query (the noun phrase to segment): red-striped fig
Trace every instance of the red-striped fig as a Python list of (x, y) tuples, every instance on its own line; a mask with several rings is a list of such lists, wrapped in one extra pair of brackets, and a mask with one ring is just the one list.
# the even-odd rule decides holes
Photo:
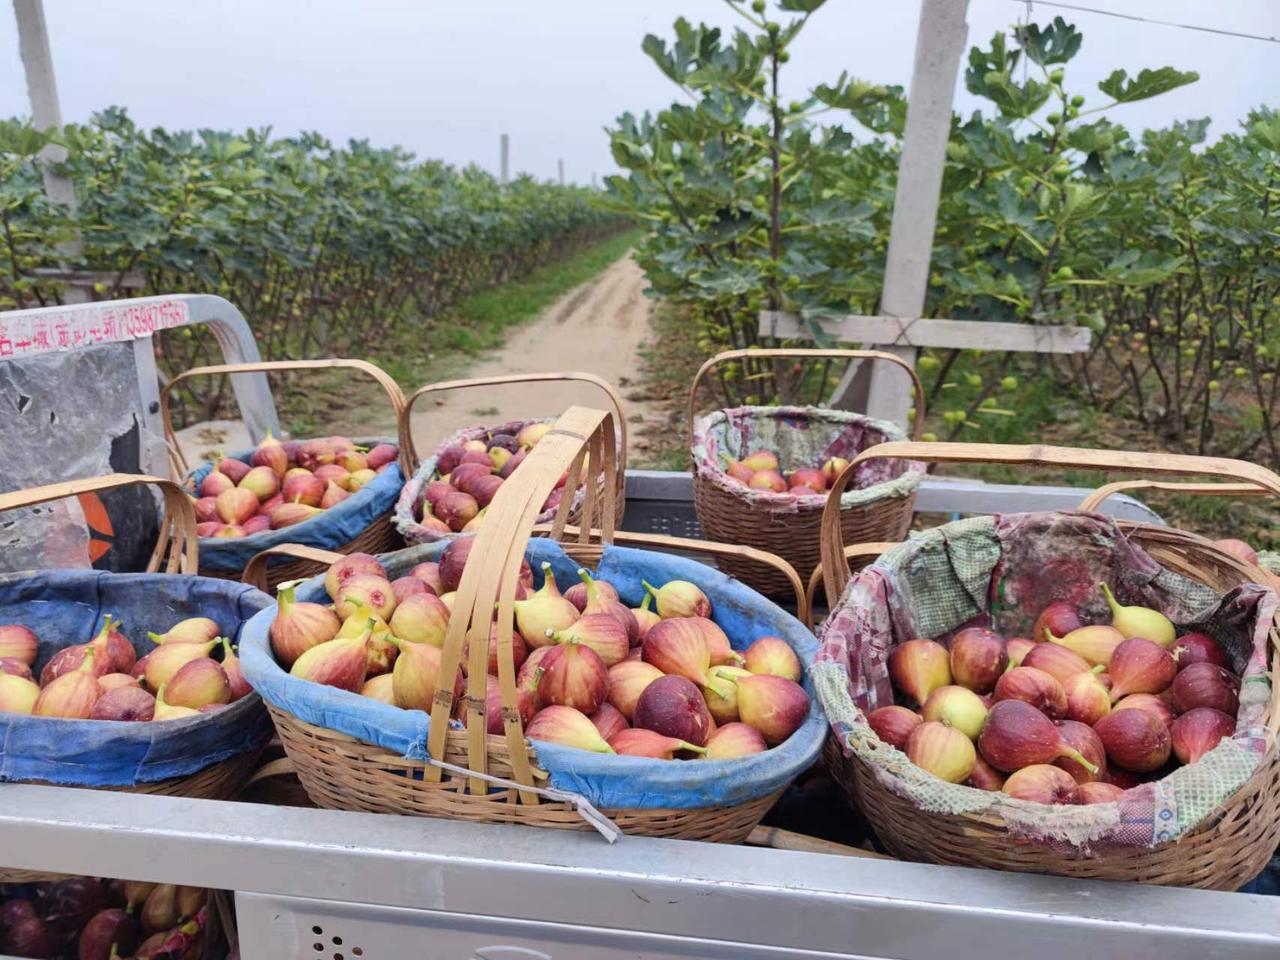
[(985, 721), (988, 709), (978, 695), (971, 690), (957, 685), (948, 685), (933, 690), (922, 707), (921, 714), (925, 722), (937, 721), (959, 730), (971, 739), (976, 739)]
[(191, 660), (178, 669), (166, 684), (166, 699), (172, 705), (189, 707), (196, 710), (211, 704), (224, 704), (230, 702), (231, 697), (230, 684), (219, 663), (208, 657), (202, 657)]
[(1061, 637), (1049, 633), (1050, 642), (1064, 647), (1078, 654), (1091, 666), (1108, 665), (1116, 647), (1126, 639), (1120, 631), (1111, 626), (1097, 625), (1081, 627)]
[(1160, 696), (1142, 693), (1130, 695), (1113, 704), (1111, 708), (1111, 712), (1129, 709), (1142, 709), (1151, 713), (1167, 727), (1171, 727), (1176, 715), (1171, 707)]
[(235, 482), (225, 474), (216, 470), (211, 470), (201, 481), (198, 491), (201, 498), (215, 498), (227, 490), (235, 489)]
[(218, 537), (227, 526), (220, 521), (198, 523), (196, 526), (196, 532), (197, 536), (203, 538)]
[(715, 724), (697, 687), (683, 676), (665, 676), (650, 683), (641, 694), (636, 704), (633, 720), (634, 725), (701, 746), (705, 745)]
[(708, 740), (703, 758), (712, 760), (735, 759), (764, 752), (768, 749), (765, 739), (757, 729), (745, 723), (733, 722), (719, 727), (713, 732)]
[[(281, 490), (281, 479), (270, 467), (264, 466), (252, 467), (237, 485), (239, 489), (246, 490), (253, 494), (259, 502), (269, 499)], [(294, 499), (286, 496), (286, 500)]]
[(1234, 716), (1238, 710), (1239, 678), (1228, 671), (1211, 663), (1203, 662), (1193, 664), (1178, 672), (1170, 687), (1171, 707), (1179, 714), (1187, 712), (1198, 707), (1209, 707)]
[(1087, 724), (1065, 719), (1058, 724), (1061, 740), (1076, 750), (1094, 766), (1097, 770), (1089, 770), (1072, 757), (1060, 757), (1053, 761), (1053, 765), (1065, 771), (1078, 783), (1100, 780), (1104, 777), (1107, 769), (1106, 754), (1104, 746), (1097, 733)]
[(708, 749), (673, 737), (667, 736), (647, 729), (631, 728), (619, 732), (610, 739), (609, 744), (617, 754), (667, 760), (674, 760), (676, 752), (685, 751), (706, 755)]
[(1175, 640), (1170, 650), (1175, 659), (1178, 670), (1199, 662), (1207, 662), (1225, 669), (1230, 669), (1230, 663), (1218, 642), (1212, 637), (1206, 634), (1197, 632), (1183, 635)]
[(399, 452), (397, 446), (385, 443), (380, 443), (373, 446), (366, 455), (367, 467), (376, 471), (387, 465), (392, 463), (398, 458)]
[(447, 607), (437, 596), (427, 593), (411, 595), (396, 607), (389, 622), (391, 632), (401, 639), (416, 643), (427, 643), (442, 648), (448, 628), (450, 615)]
[(1089, 672), (1091, 667), (1088, 661), (1068, 648), (1055, 643), (1042, 643), (1036, 645), (1025, 654), (1019, 666), (1035, 668), (1049, 674), (1063, 685), (1071, 677), (1083, 672)]
[(36, 702), (41, 692), (40, 688), (30, 679), (0, 672), (0, 713), (28, 715), (32, 713)]
[(1051, 675), (1034, 667), (1019, 666), (1002, 675), (994, 690), (995, 701), (1018, 700), (1032, 705), (1051, 719), (1060, 719), (1065, 715), (1067, 707), (1067, 696), (1061, 684)]
[(390, 705), (396, 705), (393, 688), (394, 678), (391, 673), (384, 673), (366, 680), (359, 692), (363, 696)]
[(285, 478), (281, 488), (282, 502), (297, 503), (313, 507), (319, 507), (324, 496), (326, 488), (326, 482), (308, 472), (299, 469), (295, 472), (291, 470)]
[(441, 498), (434, 511), (436, 517), (454, 532), (459, 532), (471, 521), (476, 517), (479, 511), (479, 506), (473, 496), (461, 491), (454, 491)]
[(1040, 643), (1048, 642), (1051, 635), (1064, 636), (1084, 625), (1075, 606), (1067, 602), (1060, 601), (1049, 604), (1039, 615), (1032, 628), (1030, 638), (1033, 642)]
[(165, 697), (165, 687), (161, 686), (156, 694), (153, 721), (158, 722), (172, 720), (186, 719), (191, 717), (198, 716), (200, 712), (191, 708), (168, 704)]
[(428, 591), (438, 596), (445, 592), (440, 571), (440, 564), (436, 562), (422, 562), (410, 569), (408, 575), (421, 581), (427, 586)]
[(359, 574), (346, 581), (340, 589), (334, 603), (334, 612), (343, 619), (357, 612), (357, 603), (367, 606), (374, 615), (388, 621), (392, 618), (395, 608), (395, 597), (389, 581), (385, 577), (371, 574)]
[[(505, 732), (500, 686), (497, 677), (491, 675), (486, 677), (486, 698), (485, 703), (486, 729), (489, 734), (497, 735)], [(540, 678), (540, 673), (536, 679), (529, 687), (517, 686), (517, 709), (521, 724), (526, 727), (537, 711), (536, 686)]]
[(626, 658), (630, 645), (625, 628), (614, 618), (606, 614), (597, 613), (584, 615), (562, 630), (548, 630), (548, 637), (558, 643), (580, 643), (592, 649), (608, 667), (621, 662)]
[(609, 742), (618, 733), (629, 728), (629, 724), (626, 718), (612, 705), (605, 701), (600, 706), (589, 718), (597, 728), (602, 738)]
[(334, 639), (342, 624), (336, 614), (326, 606), (317, 603), (299, 602), (295, 600), (297, 582), (280, 586), (278, 610), (269, 630), (272, 649), (278, 662), (286, 669), (290, 668), (302, 653), (318, 644)]
[(343, 467), (337, 464), (330, 464), (317, 467), (313, 475), (327, 487), (330, 482), (345, 490), (349, 488), (352, 474)]
[(299, 503), (284, 503), (272, 509), (269, 515), (272, 529), (284, 529), (304, 522), (313, 518), (323, 512), (320, 508), (307, 506)]
[(634, 613), (614, 596), (604, 593), (585, 568), (579, 568), (578, 575), (586, 587), (587, 601), (582, 612), (584, 616), (605, 615), (614, 618), (625, 631), (629, 646), (639, 643), (639, 627)]
[(415, 577), (409, 576), (403, 576), (391, 581), (393, 593), (397, 606), (403, 602), (409, 596), (429, 593), (434, 595), (434, 591), (430, 590), (425, 582)]
[(608, 691), (609, 676), (607, 667), (595, 650), (583, 643), (570, 639), (552, 648), (538, 662), (543, 673), (536, 689), (539, 705), (558, 705), (572, 707), (586, 714), (594, 713), (604, 701)]
[(241, 527), (245, 536), (248, 536), (272, 529), (270, 516), (260, 512), (247, 520)]
[(99, 677), (99, 683), (104, 692), (123, 687), (140, 687), (140, 680), (130, 674), (116, 673), (111, 673)]
[(545, 647), (534, 648), (530, 652), (525, 661), (517, 671), (517, 685), (531, 690), (537, 685), (533, 683), (534, 674), (540, 675), (544, 666), (542, 662), (549, 653), (559, 645), (553, 644)]
[(289, 670), (293, 677), (353, 692), (359, 692), (365, 682), (367, 669), (367, 648), (372, 636), (372, 623), (359, 637), (329, 640), (312, 647), (301, 654)]
[[(45, 687), (56, 678), (79, 669), (84, 662), (90, 644), (81, 644), (61, 649), (41, 669), (39, 680), (40, 687)], [(106, 657), (99, 657), (94, 663), (94, 673), (100, 676), (112, 671)]]
[(1236, 722), (1234, 717), (1210, 707), (1197, 707), (1179, 716), (1174, 722), (1170, 730), (1173, 754), (1184, 764), (1194, 763), (1215, 747), (1225, 737), (1229, 737), (1235, 732)]
[(949, 654), (949, 666), (954, 683), (980, 694), (991, 693), (1008, 663), (1004, 638), (995, 632), (982, 628), (973, 627), (958, 631), (951, 639)]
[(808, 696), (800, 685), (784, 678), (767, 675), (751, 675), (732, 678), (737, 687), (737, 703), (739, 716), (742, 721), (758, 729), (770, 746), (775, 746), (786, 740), (802, 725), (809, 713), (810, 705)]
[(770, 451), (754, 451), (743, 457), (741, 462), (754, 472), (769, 470), (779, 470), (779, 461), (777, 455)]
[(785, 479), (777, 470), (756, 471), (746, 485), (753, 489), (769, 491), (775, 493), (784, 493), (789, 489)]
[[(498, 676), (499, 643), (497, 627), (496, 623), (491, 625), (487, 645), (487, 653), (486, 674)], [(514, 669), (518, 672), (528, 655), (528, 648), (520, 634), (513, 630), (511, 634), (511, 644), (512, 658)], [(464, 673), (468, 673), (469, 655), (469, 639), (463, 645), (462, 664)]]
[(827, 487), (826, 479), (820, 469), (801, 468), (792, 472), (787, 478), (789, 485), (791, 489), (804, 488), (806, 493), (824, 493)]
[(18, 677), (29, 680), (34, 680), (34, 676), (29, 666), (24, 662), (12, 657), (0, 657), (0, 674), (5, 674)]
[(975, 753), (974, 766), (968, 778), (964, 781), (967, 786), (991, 792), (1001, 791), (1005, 783), (1005, 777), (985, 760), (980, 753)]
[[(725, 724), (739, 721), (737, 701), (737, 687), (735, 682), (724, 696), (708, 686), (702, 686), (701, 691), (710, 713), (717, 724)], [(745, 669), (728, 666), (712, 666), (712, 675), (724, 679), (735, 680), (741, 677), (754, 675)]]
[(548, 635), (548, 631), (565, 630), (578, 620), (580, 615), (578, 609), (561, 594), (552, 572), (550, 563), (542, 562), (541, 567), (544, 579), (543, 586), (524, 599), (514, 602), (515, 622), (520, 634), (530, 647), (546, 646), (555, 642), (554, 637)]
[(352, 494), (338, 486), (334, 482), (330, 481), (327, 485), (319, 505), (321, 509), (327, 510), (332, 508), (350, 497)]
[(975, 761), (975, 753), (972, 741), (959, 731), (939, 722), (924, 722), (914, 729), (908, 739), (906, 753), (913, 763), (942, 780), (952, 783), (962, 783), (971, 775)]
[(148, 633), (148, 638), (157, 645), (169, 642), (204, 642), (216, 638), (220, 635), (221, 630), (217, 622), (207, 617), (194, 617), (182, 620), (172, 626), (163, 634)]
[(1050, 764), (1059, 757), (1072, 757), (1087, 769), (1094, 765), (1062, 740), (1059, 729), (1036, 708), (1020, 700), (1005, 700), (994, 703), (989, 711), (987, 721), (979, 737), (978, 746), (985, 760), (998, 770), (1007, 773), (1035, 764)]
[(1117, 802), (1121, 800), (1125, 792), (1123, 788), (1112, 783), (1099, 781), (1078, 784), (1069, 801), (1074, 804), (1083, 805)]
[(238, 483), (251, 469), (251, 465), (240, 460), (220, 454), (215, 464), (215, 469), (229, 477), (234, 483)]
[(749, 482), (755, 471), (752, 470), (740, 461), (734, 461), (730, 462), (726, 468), (726, 474), (744, 485)]
[(129, 911), (117, 908), (107, 908), (99, 911), (91, 917), (80, 932), (77, 948), (76, 960), (108, 960), (112, 958), (130, 955), (138, 945), (139, 935), (136, 920)]
[(923, 722), (923, 718), (916, 712), (900, 705), (889, 705), (872, 711), (867, 716), (867, 722), (874, 732), (886, 743), (905, 752), (907, 741), (912, 731)]
[(894, 685), (918, 704), (923, 704), (933, 690), (952, 682), (949, 664), (949, 654), (946, 648), (931, 640), (913, 639), (899, 645), (890, 654), (888, 660), (889, 675)]
[(1016, 637), (1007, 639), (1005, 648), (1008, 660), (1006, 670), (1023, 664), (1024, 657), (1031, 651), (1039, 645), (1025, 638)]
[(1112, 683), (1110, 694), (1113, 702), (1130, 693), (1157, 693), (1169, 686), (1178, 671), (1173, 655), (1163, 647), (1142, 637), (1132, 637), (1117, 646), (1113, 654), (1108, 670)]
[(1017, 799), (1046, 804), (1066, 804), (1071, 802), (1077, 786), (1076, 782), (1071, 776), (1054, 766), (1042, 764), (1036, 764), (1021, 769), (1012, 773), (1007, 779), (1002, 789), (1005, 794)]
[(646, 582), (642, 581), (645, 590), (653, 595), (655, 602), (655, 609), (660, 618), (665, 619), (680, 617), (698, 617), (709, 618), (711, 614), (711, 604), (705, 594), (695, 584), (682, 580), (671, 580), (658, 589)]
[(1158, 611), (1140, 606), (1126, 606), (1119, 604), (1106, 582), (1098, 584), (1112, 611), (1112, 626), (1127, 639), (1138, 637), (1147, 639), (1163, 647), (1169, 647), (1174, 643), (1177, 634), (1175, 626), (1170, 620)]
[(615, 753), (614, 748), (600, 736), (598, 729), (584, 713), (572, 707), (554, 704), (540, 709), (527, 726), (524, 734), (531, 740), (541, 740), (598, 753)]
[[(580, 613), (584, 611), (588, 600), (587, 585), (584, 581), (572, 586), (564, 592), (565, 598), (571, 602)], [(598, 592), (614, 600), (620, 600), (619, 595), (613, 585), (603, 580), (596, 580), (595, 582)]]
[(701, 621), (695, 618), (675, 618), (662, 620), (651, 628), (642, 645), (643, 660), (653, 665), (666, 674), (681, 676), (700, 686), (708, 686), (723, 695), (727, 694), (726, 682), (712, 676), (710, 658)]
[(156, 702), (153, 696), (138, 686), (119, 686), (106, 691), (96, 700), (88, 719), (112, 721), (149, 721), (154, 718)]
[(32, 715), (73, 719), (88, 719), (95, 703), (102, 692), (93, 666), (99, 651), (87, 646), (82, 664), (74, 670), (56, 678), (41, 690), (32, 707)]
[(217, 502), (216, 497), (202, 497), (195, 500), (194, 507), (196, 518), (198, 523), (220, 522), (220, 518), (218, 514), (216, 506)]
[(38, 640), (36, 634), (27, 627), (15, 624), (0, 625), (0, 657), (16, 659), (30, 666), (35, 663), (38, 653)]
[(121, 623), (109, 614), (104, 619), (104, 624), (99, 633), (88, 644), (98, 650), (101, 667), (100, 673), (113, 672), (129, 672), (136, 662), (136, 653), (132, 644), (118, 628)]
[(146, 658), (145, 677), (148, 687), (152, 690), (157, 690), (168, 683), (178, 670), (191, 661), (208, 656), (217, 644), (216, 639), (203, 643), (168, 643), (155, 648)]
[(629, 722), (633, 719), (635, 706), (640, 696), (649, 684), (663, 676), (662, 672), (651, 664), (640, 661), (627, 660), (608, 668), (608, 702), (619, 710)]
[(375, 557), (367, 553), (352, 553), (341, 558), (330, 565), (325, 577), (325, 589), (330, 599), (336, 602), (340, 589), (353, 578), (360, 575), (371, 575), (387, 579), (387, 572), (380, 561)]
[(258, 499), (251, 491), (241, 488), (231, 488), (217, 495), (216, 510), (220, 519), (228, 525), (239, 525), (257, 512), (259, 505)]
[(1149, 711), (1140, 709), (1118, 710), (1100, 719), (1093, 729), (1101, 740), (1110, 763), (1135, 773), (1148, 773), (1162, 768), (1171, 754), (1171, 737), (1169, 729)]
[[(417, 709), (430, 713), (435, 692), (439, 683), (443, 657), (442, 649), (431, 644), (413, 643), (391, 637), (387, 638), (398, 647), (400, 652), (392, 671), (394, 696), (397, 705), (405, 709)], [(460, 696), (464, 688), (463, 672), (459, 669), (455, 672), (453, 690), (455, 697)]]
[(757, 639), (748, 647), (744, 654), (745, 668), (753, 674), (768, 674), (783, 677), (798, 683), (802, 675), (800, 662), (791, 646), (779, 637), (773, 636), (765, 636)]
[(240, 659), (228, 638), (220, 638), (223, 656), (221, 666), (230, 686), (231, 694), (230, 702), (235, 702), (253, 691), (243, 674)]
[(1061, 685), (1066, 695), (1066, 718), (1090, 726), (1112, 711), (1111, 696), (1107, 689), (1092, 672), (1086, 671), (1069, 676)]
[(283, 477), (289, 467), (289, 456), (281, 442), (268, 433), (266, 437), (257, 447), (251, 456), (250, 462), (252, 466), (262, 466), (269, 467), (278, 477)]
[(322, 438), (316, 438), (304, 442), (298, 451), (297, 460), (299, 466), (314, 471), (319, 467), (334, 463), (337, 456), (337, 448), (331, 440)]

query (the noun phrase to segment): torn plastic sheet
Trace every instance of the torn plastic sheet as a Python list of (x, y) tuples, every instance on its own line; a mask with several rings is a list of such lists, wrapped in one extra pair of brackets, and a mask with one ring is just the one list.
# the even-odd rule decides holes
[[(142, 473), (142, 464), (163, 459), (163, 437), (145, 426), (133, 343), (116, 343), (0, 363), (0, 471), (0, 491), (9, 492), (47, 484), (120, 472)], [(159, 504), (157, 492), (145, 486), (111, 491), (99, 498), (68, 499), (0, 514), (0, 572), (34, 569), (84, 568), (94, 564), (118, 571), (143, 569), (155, 542)]]

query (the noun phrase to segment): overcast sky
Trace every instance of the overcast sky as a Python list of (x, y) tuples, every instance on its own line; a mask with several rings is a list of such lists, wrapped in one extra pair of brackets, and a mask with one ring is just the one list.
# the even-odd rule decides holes
[[(613, 169), (603, 128), (622, 110), (659, 109), (672, 101), (675, 90), (639, 50), (646, 32), (670, 38), (676, 16), (730, 25), (736, 18), (717, 0), (273, 0), (44, 0), (64, 119), (80, 122), (107, 105), (123, 105), (140, 124), (175, 128), (271, 126), (282, 135), (310, 128), (336, 140), (365, 137), (377, 145), (400, 144), (421, 155), (497, 169), (499, 133), (511, 134), (513, 168), (554, 177), (557, 158), (564, 158), (569, 179), (584, 182)], [(1215, 131), (1231, 130), (1251, 106), (1267, 101), (1280, 106), (1280, 46), (1034, 5), (1033, 18), (1045, 23), (1059, 12), (1084, 30), (1084, 47), (1069, 69), (1067, 86), (1098, 103), (1097, 81), (1113, 70), (1171, 65), (1200, 72), (1199, 83), (1154, 100), (1118, 108), (1112, 117), (1132, 128), (1164, 125), (1175, 119), (1211, 115)], [(784, 77), (790, 97), (845, 70), (884, 83), (909, 84), (918, 12), (912, 0), (830, 0), (805, 31)], [(1280, 37), (1279, 0), (1082, 0), (1084, 6)], [(0, 9), (0, 116), (30, 114), (11, 9)], [(1026, 13), (1024, 4), (1007, 0), (970, 0), (970, 43), (982, 43)], [(967, 114), (976, 104), (960, 83), (956, 107)]]

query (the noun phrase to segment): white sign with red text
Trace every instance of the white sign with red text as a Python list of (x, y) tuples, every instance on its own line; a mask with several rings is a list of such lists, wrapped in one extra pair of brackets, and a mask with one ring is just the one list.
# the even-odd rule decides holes
[(188, 303), (180, 300), (160, 300), (146, 303), (123, 306), (107, 302), (54, 311), (34, 310), (0, 314), (0, 360), (16, 359), (151, 336), (160, 331), (184, 325), (189, 322)]

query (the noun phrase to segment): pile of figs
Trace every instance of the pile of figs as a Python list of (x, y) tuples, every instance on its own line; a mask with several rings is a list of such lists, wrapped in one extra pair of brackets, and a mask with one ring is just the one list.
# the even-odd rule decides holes
[(1038, 615), (1029, 638), (1006, 638), (986, 628), (970, 627), (954, 632), (947, 645), (917, 638), (895, 647), (888, 660), (889, 677), (904, 703), (881, 707), (868, 714), (868, 722), (881, 740), (905, 752), (912, 762), (944, 780), (1048, 804), (1088, 804), (1118, 801), (1126, 789), (1163, 777), (1177, 765), (1194, 763), (1235, 731), (1240, 681), (1219, 643), (1205, 632), (1179, 634), (1173, 622), (1154, 609), (1120, 604), (1106, 583), (1100, 585), (1112, 613), (1110, 624), (1086, 624), (1074, 604), (1054, 601)]
[(731, 460), (725, 470), (729, 477), (747, 488), (775, 493), (787, 493), (798, 496), (812, 496), (824, 494), (850, 462), (840, 457), (831, 457), (817, 467), (798, 467), (787, 473), (781, 472), (778, 456), (770, 451), (752, 451), (739, 460)]
[(198, 485), (194, 502), (199, 537), (238, 538), (269, 530), (281, 529), (305, 522), (347, 499), (395, 463), (399, 451), (395, 445), (383, 443), (369, 448), (360, 447), (348, 438), (338, 436), (301, 441), (280, 441), (269, 434), (253, 452), (248, 462), (230, 457), (220, 457)]
[[(679, 580), (651, 586), (639, 608), (626, 607), (611, 584), (579, 568), (579, 582), (562, 594), (547, 564), (542, 564), (543, 584), (534, 590), (532, 569), (525, 562), (516, 592), (512, 638), (519, 715), (528, 738), (594, 751), (665, 759), (730, 758), (759, 753), (788, 739), (806, 719), (811, 705), (801, 683), (801, 666), (792, 648), (780, 637), (758, 637), (740, 654), (711, 616), (711, 603), (695, 584)], [(294, 585), (284, 585), (269, 636), (276, 660), (295, 677), (339, 688), (405, 709), (430, 711), (455, 596), (475, 538), (462, 536), (449, 544), (437, 562), (418, 563), (407, 575), (391, 581), (379, 560), (366, 554), (352, 554), (332, 564), (324, 580), (330, 604), (297, 602)], [(489, 734), (504, 733), (497, 663), (496, 622), (491, 629), (487, 663), (486, 717)], [(455, 694), (462, 695), (467, 656), (454, 679)]]
[(206, 890), (200, 888), (75, 876), (49, 884), (0, 886), (0, 954), (37, 960), (209, 960), (206, 955), (207, 930), (210, 920)]
[[(422, 499), (416, 506), (418, 520), (428, 532), (438, 535), (475, 532), (482, 522), (488, 506), (505, 480), (509, 478), (524, 460), (528, 453), (551, 428), (553, 424), (535, 421), (526, 425), (517, 434), (493, 433), (486, 438), (452, 442), (444, 446), (438, 453), (435, 472), (424, 489)], [(559, 484), (543, 505), (543, 511), (554, 509), (561, 501), (566, 477), (562, 477)]]
[(62, 648), (35, 673), (39, 640), (35, 632), (22, 624), (0, 624), (0, 712), (53, 718), (134, 722), (174, 720), (219, 710), (251, 692), (234, 649), (215, 621), (204, 617), (188, 618), (173, 625), (163, 634), (146, 634), (156, 647), (140, 658), (118, 621), (108, 614), (100, 631), (87, 642)]

